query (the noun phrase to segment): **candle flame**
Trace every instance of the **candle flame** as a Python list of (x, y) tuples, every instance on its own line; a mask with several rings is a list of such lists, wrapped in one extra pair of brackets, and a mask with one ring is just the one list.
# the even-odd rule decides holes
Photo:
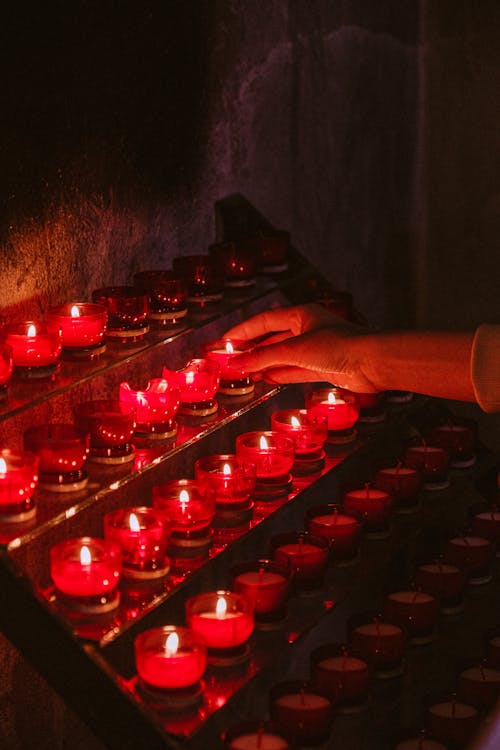
[(259, 445), (260, 449), (267, 450), (269, 449), (269, 445), (265, 436), (261, 436), (259, 441)]
[(189, 493), (188, 491), (183, 489), (180, 493), (179, 498), (180, 502), (183, 503), (189, 503), (190, 499)]
[(27, 334), (28, 337), (32, 337), (36, 336), (37, 330), (36, 331), (36, 326), (32, 324), (28, 325)]
[(227, 476), (232, 474), (231, 469), (231, 468), (229, 464), (225, 463), (224, 462), (223, 469), (223, 474)]
[(0, 458), (0, 474), (5, 474), (7, 471), (7, 466), (6, 461), (2, 458)]
[(80, 312), (79, 308), (75, 305), (74, 304), (71, 308), (71, 317), (80, 317)]
[(227, 340), (226, 345), (226, 353), (231, 354), (235, 353), (234, 352), (234, 348), (231, 342)]
[(217, 618), (222, 618), (226, 615), (227, 609), (227, 603), (224, 597), (219, 597), (216, 604), (216, 614)]
[(178, 634), (174, 630), (167, 638), (165, 644), (165, 650), (167, 656), (172, 656), (176, 654), (179, 646), (179, 638)]
[(291, 426), (295, 428), (301, 427), (300, 426), (300, 421), (296, 416), (292, 415), (291, 418)]
[(131, 531), (136, 532), (140, 531), (140, 524), (138, 519), (135, 513), (131, 513), (129, 517), (129, 526)]
[(83, 545), (80, 551), (80, 561), (81, 565), (89, 565), (91, 562), (91, 554), (89, 548), (85, 545)]
[(328, 403), (330, 404), (334, 404), (336, 403), (336, 399), (335, 394), (334, 392), (329, 392), (328, 395)]
[(157, 384), (157, 389), (156, 389), (158, 393), (165, 393), (168, 389), (168, 381), (165, 379), (160, 379), (158, 383)]
[(193, 384), (194, 380), (194, 372), (190, 371), (187, 373), (186, 374), (186, 384), (189, 385)]

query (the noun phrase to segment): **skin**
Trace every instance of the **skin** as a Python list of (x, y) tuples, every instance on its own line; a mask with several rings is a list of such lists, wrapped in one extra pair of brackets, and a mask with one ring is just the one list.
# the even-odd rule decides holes
[(470, 370), (470, 362), (473, 333), (466, 332), (404, 331), (375, 332), (358, 325), (338, 318), (319, 305), (311, 304), (265, 311), (228, 330), (226, 336), (256, 344), (252, 350), (238, 356), (234, 361), (250, 372), (259, 374), (268, 382), (277, 384), (325, 381), (358, 393), (372, 393), (387, 390), (406, 390), (438, 397), (475, 402)]

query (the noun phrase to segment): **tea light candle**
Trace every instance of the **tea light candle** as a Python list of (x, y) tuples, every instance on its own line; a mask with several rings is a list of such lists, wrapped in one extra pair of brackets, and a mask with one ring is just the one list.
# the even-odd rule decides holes
[(500, 633), (498, 628), (487, 631), (485, 635), (485, 642), (486, 658), (488, 665), (489, 665), (500, 670)]
[(393, 499), (396, 511), (402, 512), (414, 509), (418, 504), (418, 494), (422, 485), (422, 479), (420, 474), (416, 469), (403, 466), (400, 462), (395, 466), (380, 468), (376, 473), (374, 479), (374, 486), (390, 494)]
[(141, 341), (149, 330), (149, 296), (132, 286), (111, 286), (93, 290), (92, 299), (106, 308), (108, 313), (108, 321), (106, 333), (107, 337), (117, 342), (130, 343)]
[(236, 564), (231, 569), (232, 586), (234, 591), (244, 597), (252, 607), (255, 617), (261, 624), (283, 616), (286, 603), (289, 593), (292, 574), (290, 568), (269, 560), (256, 560)]
[(345, 390), (338, 388), (324, 388), (308, 392), (305, 397), (305, 403), (307, 410), (314, 414), (326, 416), (329, 433), (329, 437), (338, 442), (353, 440), (356, 434), (353, 428), (359, 418), (359, 403), (355, 395)]
[(438, 604), (436, 599), (427, 593), (416, 591), (399, 591), (389, 594), (386, 598), (384, 606), (384, 613), (387, 620), (400, 626), (406, 631), (412, 643), (424, 644), (433, 640), (438, 611)]
[(324, 537), (330, 544), (330, 555), (336, 562), (348, 562), (353, 560), (357, 557), (360, 538), (361, 526), (356, 517), (341, 513), (338, 505), (332, 504), (328, 505), (314, 506), (307, 511), (308, 530), (315, 536)]
[(434, 739), (428, 737), (427, 738), (423, 732), (420, 736), (412, 736), (401, 740), (395, 745), (394, 750), (447, 750), (446, 746)]
[(215, 514), (214, 525), (220, 529), (229, 528), (238, 528), (250, 522), (253, 514), (253, 494), (256, 482), (255, 465), (239, 460), (235, 454), (220, 454), (211, 456), (202, 457), (195, 462), (195, 476), (200, 486), (215, 498)]
[(11, 347), (15, 375), (19, 377), (43, 377), (52, 375), (55, 371), (62, 349), (62, 333), (60, 328), (49, 322), (45, 324), (39, 321), (27, 321), (22, 323), (7, 325), (5, 329), (6, 333), (5, 343)]
[(241, 243), (231, 242), (223, 242), (219, 243), (215, 243), (209, 246), (209, 255), (214, 258), (216, 264), (223, 267), (226, 287), (236, 288), (252, 286), (256, 282), (257, 262), (257, 257), (248, 247)]
[(500, 670), (484, 664), (473, 664), (463, 669), (458, 678), (458, 692), (461, 700), (482, 710), (492, 708), (496, 703), (500, 690)]
[(144, 292), (148, 294), (150, 306), (149, 319), (160, 325), (175, 325), (182, 321), (187, 313), (187, 285), (180, 275), (171, 270), (160, 269), (162, 270), (149, 270), (137, 272), (134, 276), (134, 286)]
[(295, 460), (293, 469), (294, 473), (303, 475), (316, 472), (324, 467), (325, 452), (323, 448), (328, 436), (327, 421), (326, 415), (314, 414), (304, 409), (289, 409), (276, 412), (271, 415), (271, 426), (273, 431), (280, 432), (292, 438), (295, 446)]
[(163, 366), (162, 377), (175, 385), (179, 390), (180, 407), (179, 414), (205, 416), (215, 413), (217, 409), (217, 402), (213, 399), (219, 386), (220, 378), (220, 366), (216, 363), (203, 358), (190, 360), (182, 370), (172, 371)]
[(89, 537), (82, 537), (66, 540), (52, 547), (50, 551), (50, 572), (56, 591), (58, 600), (75, 608), (91, 613), (116, 607), (118, 603), (115, 594), (121, 571), (121, 553), (118, 545), (108, 540)]
[(187, 285), (188, 289), (187, 303), (202, 305), (209, 303), (217, 303), (223, 298), (224, 280), (223, 269), (207, 254), (193, 254), (195, 255), (179, 256), (173, 258), (172, 265), (174, 272), (179, 273)]
[(201, 594), (188, 599), (186, 603), (186, 620), (189, 626), (206, 644), (209, 650), (209, 662), (211, 655), (210, 651), (231, 650), (245, 647), (254, 629), (254, 619), (251, 607), (242, 596), (233, 592), (221, 590)]
[(373, 666), (376, 676), (382, 678), (395, 676), (401, 673), (405, 639), (404, 633), (401, 626), (376, 618), (361, 615), (351, 619), (349, 636), (350, 650), (352, 654), (366, 661)]
[(363, 528), (366, 535), (372, 538), (383, 538), (389, 535), (391, 530), (391, 525), (393, 502), (392, 498), (386, 491), (371, 487), (367, 483), (363, 488), (351, 490), (344, 495), (342, 502), (345, 512), (361, 519), (363, 524)]
[(221, 394), (238, 396), (248, 394), (254, 391), (254, 384), (248, 372), (233, 362), (235, 357), (249, 348), (246, 342), (226, 338), (206, 343), (203, 347), (203, 353), (207, 360), (217, 363), (220, 369), (220, 382), (218, 390)]
[(49, 308), (46, 319), (62, 330), (62, 345), (65, 352), (78, 356), (94, 356), (105, 351), (104, 337), (107, 324), (107, 310), (104, 305), (82, 302), (72, 302)]
[(300, 744), (318, 744), (328, 737), (332, 716), (332, 703), (326, 696), (322, 695), (313, 687), (304, 682), (291, 680), (275, 685), (270, 692), (270, 711), (271, 719), (289, 733)]
[(500, 546), (500, 510), (492, 509), (475, 514), (471, 521), (471, 530), (473, 535), (487, 539), (494, 544), (498, 554), (498, 550)]
[(196, 634), (186, 628), (171, 625), (145, 630), (135, 638), (134, 645), (136, 666), (139, 677), (145, 685), (154, 689), (167, 690), (181, 690), (192, 686), (199, 682), (205, 670), (207, 658), (205, 644)]
[(19, 452), (14, 452), (8, 449), (1, 449), (0, 454), (0, 522), (20, 522), (30, 519), (35, 515), (36, 511), (33, 495), (38, 483), (38, 471), (39, 461), (38, 456), (29, 451)]
[(288, 257), (290, 246), (290, 233), (285, 230), (272, 230), (268, 229), (261, 232), (253, 239), (252, 243), (257, 255), (261, 271), (265, 273), (282, 273), (288, 269)]
[(83, 431), (90, 434), (90, 451), (89, 460), (100, 463), (124, 463), (134, 459), (134, 452), (130, 443), (135, 427), (135, 406), (113, 399), (99, 399), (79, 403), (74, 408), (75, 420)]
[(474, 450), (476, 442), (477, 426), (472, 420), (461, 420), (447, 423), (436, 427), (432, 430), (430, 441), (432, 444), (443, 448), (450, 454), (451, 466), (458, 468), (465, 468), (474, 464), (475, 460)]
[(134, 579), (151, 579), (165, 576), (169, 568), (168, 561), (165, 556), (167, 543), (166, 530), (162, 521), (150, 508), (141, 507), (121, 508), (107, 513), (104, 517), (104, 530), (105, 538), (115, 542), (121, 549), (123, 576)]
[(24, 432), (24, 448), (37, 454), (39, 458), (40, 480), (40, 487), (44, 489), (59, 492), (65, 492), (78, 490), (86, 486), (89, 477), (84, 469), (89, 451), (90, 440), (89, 435), (72, 424), (55, 423), (46, 425), (32, 427)]
[(449, 485), (448, 471), (449, 465), (449, 453), (444, 448), (424, 444), (422, 445), (411, 446), (406, 449), (404, 460), (405, 464), (409, 467), (417, 470), (422, 474), (424, 482), (424, 489), (431, 490), (446, 489)]
[(135, 390), (126, 382), (120, 383), (119, 394), (120, 402), (135, 409), (136, 417), (135, 433), (164, 439), (168, 437), (174, 437), (177, 433), (177, 425), (174, 419), (180, 405), (180, 393), (178, 388), (167, 380), (158, 378), (150, 380), (144, 390)]
[(445, 550), (445, 559), (451, 563), (466, 569), (469, 573), (470, 577), (470, 583), (475, 585), (487, 583), (492, 579), (492, 565), (494, 557), (494, 548), (492, 544), (489, 540), (478, 537), (465, 535), (461, 537), (454, 537), (448, 541)]
[(419, 565), (415, 572), (415, 582), (419, 589), (434, 596), (440, 603), (441, 611), (446, 614), (452, 614), (461, 611), (463, 607), (463, 594), (467, 581), (467, 577), (465, 571), (461, 568), (455, 565), (438, 561), (438, 562)]
[(289, 567), (294, 573), (293, 583), (297, 590), (309, 590), (321, 586), (323, 579), (328, 559), (329, 544), (325, 538), (314, 536), (307, 531), (301, 532), (285, 532), (271, 536), (270, 545), (273, 558), (278, 562)]
[(8, 344), (0, 342), (0, 401), (6, 398), (7, 394), (7, 385), (12, 375), (14, 366), (12, 355), (12, 349)]
[(230, 728), (224, 733), (223, 738), (225, 746), (228, 750), (291, 750), (289, 743), (282, 735), (279, 729), (271, 722), (243, 722)]
[(366, 702), (370, 680), (370, 670), (366, 661), (350, 654), (346, 648), (336, 644), (328, 644), (314, 650), (311, 655), (311, 674), (313, 683), (320, 692), (330, 698), (342, 712), (353, 710)]
[(428, 732), (438, 740), (451, 744), (455, 747), (464, 747), (472, 738), (476, 730), (479, 719), (478, 710), (473, 706), (457, 700), (451, 696), (443, 696), (443, 698), (437, 698), (435, 702), (430, 702), (426, 710), (425, 722)]
[(272, 482), (276, 483), (287, 482), (294, 462), (294, 444), (291, 438), (274, 431), (266, 431), (260, 432), (256, 431), (239, 434), (236, 439), (236, 455), (243, 461), (255, 464), (257, 482)]

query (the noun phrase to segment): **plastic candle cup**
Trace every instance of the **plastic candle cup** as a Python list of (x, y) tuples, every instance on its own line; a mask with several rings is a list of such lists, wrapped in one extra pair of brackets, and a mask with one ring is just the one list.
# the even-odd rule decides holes
[(356, 436), (354, 426), (358, 420), (359, 414), (359, 402), (354, 394), (339, 388), (331, 387), (311, 391), (305, 394), (305, 408), (312, 413), (327, 416), (328, 434), (330, 442), (342, 444), (354, 440)]
[(445, 550), (445, 560), (464, 569), (469, 573), (469, 582), (474, 585), (478, 585), (491, 582), (492, 574), (492, 565), (495, 554), (493, 544), (489, 540), (479, 537), (465, 535), (457, 537), (448, 540)]
[(290, 233), (285, 230), (266, 229), (261, 231), (254, 237), (247, 241), (246, 245), (251, 248), (257, 257), (260, 271), (267, 274), (279, 274), (288, 270), (288, 258), (290, 246)]
[(149, 330), (149, 296), (132, 286), (111, 286), (92, 291), (92, 300), (106, 307), (108, 314), (108, 323), (106, 333), (107, 338), (115, 342), (130, 343), (141, 341)]
[(391, 495), (384, 491), (370, 486), (366, 483), (365, 487), (351, 490), (345, 494), (342, 501), (343, 507), (346, 513), (358, 517), (362, 521), (365, 534), (370, 538), (386, 538), (391, 532), (391, 525), (393, 502)]
[(229, 750), (291, 750), (291, 746), (281, 730), (274, 723), (267, 721), (258, 722), (256, 721), (248, 721), (230, 727), (223, 735), (224, 746)]
[(463, 568), (444, 562), (438, 561), (432, 563), (422, 564), (418, 566), (415, 572), (415, 582), (419, 589), (434, 596), (440, 603), (441, 612), (445, 614), (454, 614), (463, 610), (463, 594), (467, 581), (467, 575)]
[(290, 409), (274, 412), (271, 416), (271, 424), (272, 430), (287, 435), (292, 438), (295, 446), (295, 457), (293, 472), (299, 475), (306, 475), (320, 470), (324, 467), (325, 455), (323, 447), (328, 437), (327, 420), (326, 415), (312, 413), (304, 409)]
[(500, 692), (500, 670), (481, 662), (472, 662), (466, 665), (459, 675), (458, 680), (458, 694), (461, 700), (468, 704), (472, 705), (481, 710), (488, 710), (494, 706)]
[(256, 281), (257, 265), (257, 257), (245, 243), (228, 242), (215, 243), (209, 246), (209, 253), (218, 265), (223, 267), (225, 279), (225, 286), (231, 288), (243, 288), (254, 285)]
[(361, 525), (357, 518), (341, 512), (339, 506), (335, 504), (312, 506), (307, 512), (307, 522), (308, 530), (315, 536), (324, 537), (330, 544), (330, 557), (337, 563), (351, 563), (357, 558), (361, 531)]
[(230, 591), (219, 590), (198, 595), (187, 600), (185, 608), (187, 625), (206, 643), (208, 650), (208, 662), (215, 666), (238, 663), (247, 659), (249, 654), (248, 641), (254, 629), (254, 618), (251, 606), (242, 596)]
[(134, 275), (134, 286), (148, 294), (150, 305), (149, 319), (157, 325), (162, 326), (176, 325), (184, 319), (187, 313), (187, 287), (185, 281), (176, 273), (171, 270), (147, 270), (139, 272)]
[(49, 308), (46, 319), (62, 330), (62, 337), (63, 354), (76, 358), (92, 358), (99, 355), (105, 351), (106, 347), (104, 339), (107, 323), (107, 308), (103, 305), (86, 302), (72, 302)]
[(286, 603), (289, 595), (292, 573), (289, 567), (270, 560), (256, 560), (235, 564), (231, 569), (232, 589), (250, 603), (255, 616), (256, 626), (264, 629), (282, 621), (286, 613)]
[(271, 555), (277, 562), (290, 568), (294, 575), (293, 582), (294, 587), (298, 592), (313, 590), (321, 587), (328, 560), (329, 544), (325, 538), (315, 536), (305, 531), (279, 533), (272, 536), (270, 542)]
[(206, 417), (213, 414), (218, 410), (218, 403), (214, 398), (219, 386), (220, 376), (220, 368), (218, 364), (202, 358), (190, 360), (181, 370), (172, 371), (163, 366), (162, 376), (178, 388), (180, 402), (179, 415)]
[(427, 737), (425, 731), (423, 731), (419, 734), (412, 732), (406, 732), (400, 738), (394, 746), (394, 750), (449, 750), (447, 747), (437, 740)]
[(405, 465), (418, 471), (422, 474), (424, 482), (423, 489), (430, 490), (437, 490), (446, 489), (450, 483), (448, 475), (449, 463), (450, 460), (448, 451), (441, 447), (422, 444), (423, 445), (409, 446), (406, 450), (404, 460)]
[(373, 483), (375, 487), (386, 492), (392, 496), (396, 512), (405, 513), (413, 511), (419, 507), (418, 494), (422, 485), (422, 479), (420, 473), (414, 468), (406, 467), (399, 463), (395, 466), (381, 468), (376, 472)]
[(405, 630), (412, 644), (426, 644), (434, 640), (436, 623), (439, 609), (437, 600), (430, 594), (424, 592), (408, 590), (410, 591), (400, 591), (389, 594), (386, 598), (384, 605), (384, 614), (387, 621), (394, 623)]
[(138, 675), (142, 685), (154, 691), (179, 691), (186, 692), (198, 684), (205, 670), (207, 658), (205, 644), (188, 628), (171, 625), (146, 630), (134, 639), (135, 661)]
[(4, 342), (0, 342), (0, 401), (4, 400), (7, 396), (7, 385), (13, 373), (14, 365), (11, 346)]
[(107, 513), (104, 517), (104, 537), (114, 542), (119, 546), (122, 556), (122, 568), (124, 577), (135, 579), (150, 579), (163, 577), (168, 573), (169, 565), (166, 556), (167, 537), (164, 523), (151, 508), (141, 507), (121, 508)]
[(50, 572), (55, 587), (57, 601), (65, 606), (90, 614), (109, 611), (117, 607), (120, 599), (116, 590), (121, 572), (121, 551), (117, 544), (111, 541), (92, 537), (81, 537), (66, 540), (52, 547), (50, 551)]
[(253, 511), (253, 494), (256, 482), (255, 464), (242, 461), (234, 454), (220, 454), (199, 458), (195, 463), (195, 476), (200, 486), (206, 489), (215, 499), (215, 525), (222, 527), (231, 527), (243, 525), (251, 520)]
[(271, 719), (301, 745), (311, 745), (318, 744), (328, 737), (332, 718), (332, 704), (329, 698), (322, 694), (313, 686), (299, 680), (291, 680), (274, 685), (270, 691), (270, 711)]
[(130, 443), (135, 427), (135, 407), (113, 399), (100, 399), (77, 404), (74, 409), (75, 421), (82, 430), (90, 434), (90, 452), (89, 459), (94, 462), (114, 464), (125, 463), (134, 459), (134, 452)]
[(253, 392), (255, 387), (253, 382), (248, 372), (233, 363), (233, 358), (249, 348), (244, 341), (225, 338), (206, 343), (202, 348), (203, 354), (208, 360), (217, 363), (220, 369), (220, 383), (218, 388), (218, 392), (224, 395), (240, 396), (249, 394)]
[(348, 624), (350, 653), (366, 661), (373, 667), (375, 676), (383, 679), (401, 675), (403, 667), (402, 661), (405, 643), (405, 633), (399, 625), (391, 623), (372, 613), (364, 613), (351, 617)]
[(14, 523), (26, 521), (34, 517), (36, 510), (33, 495), (38, 483), (38, 472), (39, 460), (37, 455), (29, 451), (15, 452), (3, 448), (0, 452), (0, 523)]
[(163, 439), (174, 437), (177, 433), (177, 424), (175, 419), (180, 403), (180, 396), (179, 389), (166, 379), (158, 378), (149, 381), (145, 389), (141, 390), (135, 390), (126, 382), (120, 384), (119, 399), (125, 405), (135, 408), (136, 414), (136, 424), (134, 430), (136, 434)]
[(500, 550), (500, 509), (494, 508), (475, 514), (471, 521), (471, 530), (473, 535), (490, 540), (495, 547), (497, 557)]
[(346, 647), (340, 644), (326, 644), (315, 649), (311, 654), (311, 679), (316, 688), (334, 702), (336, 709), (343, 713), (352, 713), (365, 706), (367, 700), (370, 680), (370, 669), (368, 663), (362, 659), (351, 655)]
[(72, 424), (56, 423), (47, 425), (31, 427), (24, 432), (24, 447), (39, 456), (39, 484), (42, 489), (58, 492), (69, 492), (79, 490), (86, 486), (88, 479), (85, 465), (89, 451), (90, 438), (88, 434)]
[(459, 700), (455, 695), (445, 694), (429, 696), (424, 701), (426, 706), (425, 713), (425, 723), (427, 730), (432, 737), (455, 749), (465, 747), (475, 734), (479, 721), (479, 712), (474, 706)]
[(294, 462), (295, 450), (293, 441), (290, 437), (274, 431), (255, 431), (241, 434), (236, 437), (236, 455), (243, 461), (255, 464), (256, 470), (256, 484), (255, 495), (257, 499), (271, 499), (282, 496), (287, 496), (291, 488), (291, 471)]
[(224, 286), (224, 275), (223, 270), (209, 254), (194, 254), (196, 255), (180, 256), (174, 257), (172, 263), (173, 270), (186, 282), (188, 290), (187, 303), (203, 307), (206, 305), (220, 302), (223, 296)]
[(57, 370), (58, 364), (62, 349), (62, 333), (59, 327), (50, 322), (44, 323), (37, 321), (28, 321), (21, 323), (7, 325), (5, 329), (6, 333), (5, 343), (11, 347), (14, 368), (13, 373), (16, 377), (26, 379), (52, 377)]
[(477, 424), (472, 420), (462, 419), (440, 425), (434, 428), (431, 433), (430, 441), (432, 445), (438, 446), (444, 448), (450, 455), (450, 465), (454, 468), (466, 468), (472, 466), (475, 462), (475, 449), (477, 433)]

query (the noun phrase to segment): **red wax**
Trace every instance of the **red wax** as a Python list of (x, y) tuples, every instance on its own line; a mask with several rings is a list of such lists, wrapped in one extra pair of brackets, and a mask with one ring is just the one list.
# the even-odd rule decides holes
[(500, 543), (500, 511), (496, 510), (488, 510), (477, 514), (473, 517), (471, 522), (472, 532), (475, 536), (481, 537), (489, 540), (498, 546)]
[(311, 507), (307, 513), (308, 519), (308, 529), (314, 535), (326, 538), (330, 545), (330, 555), (335, 559), (339, 560), (352, 558), (356, 555), (358, 547), (361, 527), (359, 522), (355, 517), (340, 513), (337, 506), (331, 505)]
[(419, 473), (416, 469), (399, 465), (396, 466), (383, 468), (378, 470), (375, 475), (374, 482), (374, 486), (386, 492), (391, 495), (397, 505), (406, 505), (415, 500), (421, 487), (422, 481)]
[(449, 453), (443, 448), (435, 446), (422, 445), (408, 447), (405, 453), (405, 464), (408, 466), (421, 472), (425, 481), (430, 483), (442, 481), (446, 479), (449, 466)]
[(0, 452), (0, 515), (16, 514), (22, 511), (29, 504), (38, 482), (38, 473), (39, 459), (34, 453), (27, 451), (16, 453), (3, 448)]
[(24, 444), (25, 448), (37, 454), (39, 458), (39, 467), (41, 472), (49, 474), (66, 474), (81, 471), (89, 453), (89, 435), (71, 424), (54, 423), (47, 425), (30, 427), (24, 434)]
[(495, 704), (500, 692), (500, 670), (492, 667), (480, 664), (475, 664), (466, 668), (460, 673), (458, 681), (458, 690), (460, 697), (464, 702), (482, 709), (489, 709)]
[(437, 563), (422, 564), (416, 569), (415, 576), (415, 582), (420, 589), (439, 599), (444, 607), (451, 605), (455, 602), (460, 602), (467, 581), (467, 577), (463, 569), (455, 565), (437, 562)]
[(167, 543), (166, 532), (163, 521), (149, 508), (139, 507), (122, 508), (109, 512), (104, 517), (104, 533), (106, 538), (114, 542), (119, 546), (122, 556), (122, 563), (124, 570), (135, 572), (163, 570), (166, 566), (165, 556)]
[(110, 592), (116, 588), (119, 580), (121, 569), (121, 555), (119, 547), (112, 541), (87, 537), (68, 539), (50, 548), (50, 567), (52, 579), (57, 590), (66, 595), (74, 597), (96, 597)]
[(187, 289), (185, 281), (181, 279), (179, 274), (172, 271), (164, 270), (149, 270), (138, 272), (134, 275), (134, 285), (143, 292), (148, 293), (150, 304), (150, 317), (154, 319), (166, 316), (172, 320), (183, 317), (186, 311), (187, 299)]
[(233, 363), (232, 360), (248, 348), (244, 341), (225, 338), (206, 343), (203, 347), (203, 353), (207, 360), (217, 363), (220, 369), (220, 377), (222, 381), (236, 381), (244, 379), (248, 377), (248, 372)]
[(93, 301), (105, 306), (108, 312), (108, 322), (107, 331), (108, 335), (119, 337), (120, 333), (126, 337), (129, 332), (147, 331), (149, 310), (149, 300), (148, 295), (131, 286), (113, 286), (94, 290), (92, 294)]
[(275, 612), (282, 609), (288, 596), (290, 586), (291, 574), (290, 569), (268, 560), (257, 560), (235, 565), (231, 571), (233, 589), (250, 603), (255, 614), (260, 615)]
[(458, 461), (466, 459), (473, 456), (476, 440), (477, 426), (470, 420), (462, 422), (447, 423), (436, 427), (432, 430), (430, 442), (434, 445), (444, 448), (451, 456), (452, 461)]
[(489, 576), (494, 556), (494, 548), (492, 544), (489, 540), (480, 537), (468, 536), (462, 536), (448, 540), (445, 552), (446, 559), (450, 562), (468, 570), (472, 579), (484, 576)]
[(226, 649), (241, 646), (250, 638), (254, 627), (254, 618), (249, 604), (238, 594), (228, 591), (217, 591), (203, 594), (193, 597), (186, 602), (186, 619), (189, 627), (212, 649)]
[(311, 686), (305, 685), (299, 681), (290, 681), (273, 686), (270, 693), (270, 708), (271, 718), (301, 744), (317, 744), (328, 736), (332, 715), (332, 708), (331, 701)]
[(223, 267), (227, 286), (243, 286), (254, 281), (257, 269), (257, 259), (256, 254), (251, 252), (250, 248), (241, 243), (231, 242), (214, 243), (208, 247), (210, 256), (214, 258), (216, 263)]
[(425, 637), (432, 633), (437, 619), (438, 611), (438, 604), (436, 599), (427, 593), (416, 591), (398, 591), (387, 596), (384, 606), (384, 612), (387, 620), (396, 624), (403, 628), (411, 638)]
[(438, 699), (438, 700), (427, 707), (426, 716), (426, 727), (430, 734), (446, 743), (451, 743), (455, 747), (465, 747), (475, 732), (478, 724), (479, 716), (477, 709), (471, 705), (449, 698)]
[(212, 496), (206, 493), (198, 483), (191, 480), (182, 479), (168, 481), (160, 485), (153, 487), (153, 506), (165, 522), (171, 533), (184, 535), (207, 529), (214, 518), (215, 508)]
[(119, 396), (121, 402), (134, 408), (136, 412), (136, 432), (166, 432), (171, 429), (174, 418), (179, 408), (180, 401), (178, 388), (166, 379), (151, 379), (144, 390), (133, 390), (129, 384), (125, 382), (120, 384)]
[(293, 439), (274, 431), (258, 431), (239, 434), (236, 439), (236, 455), (243, 461), (255, 464), (257, 480), (276, 480), (287, 477), (293, 466), (295, 453)]
[(373, 665), (375, 669), (383, 671), (389, 670), (400, 664), (403, 654), (405, 640), (403, 630), (396, 624), (378, 621), (359, 623), (353, 627), (350, 633), (351, 652)]
[(188, 302), (194, 302), (212, 298), (214, 302), (220, 300), (223, 294), (224, 284), (224, 278), (223, 269), (215, 261), (215, 259), (205, 254), (200, 254), (196, 255), (180, 256), (173, 258), (172, 264), (174, 272), (179, 273), (186, 283), (188, 288)]
[(370, 680), (370, 672), (367, 662), (351, 655), (346, 652), (342, 652), (338, 645), (334, 644), (320, 647), (311, 654), (312, 678), (315, 685), (321, 693), (326, 695), (335, 701), (347, 703), (364, 700), (367, 694)]
[(366, 487), (352, 490), (346, 493), (343, 498), (343, 506), (347, 514), (351, 514), (361, 519), (363, 523), (365, 530), (369, 532), (374, 532), (386, 530), (390, 524), (393, 503), (392, 498), (387, 492), (367, 486)]
[(212, 400), (218, 388), (220, 379), (220, 370), (219, 365), (206, 359), (194, 359), (189, 361), (183, 369), (176, 371), (172, 371), (163, 366), (162, 377), (175, 385), (179, 390), (179, 398), (182, 403), (201, 403)]
[(274, 559), (284, 565), (288, 565), (294, 573), (294, 583), (300, 587), (307, 587), (321, 584), (328, 558), (328, 542), (324, 538), (313, 536), (307, 532), (287, 532), (275, 535), (271, 539), (271, 547)]
[(47, 315), (47, 320), (52, 322), (54, 326), (59, 327), (62, 332), (62, 346), (69, 349), (91, 347), (99, 344), (103, 341), (107, 323), (107, 309), (103, 305), (84, 302), (74, 302), (60, 305), (49, 309)]
[(290, 233), (285, 230), (272, 230), (268, 229), (263, 231), (247, 242), (247, 246), (251, 247), (256, 254), (260, 265), (264, 271), (277, 271), (286, 269), (290, 243)]
[(273, 431), (280, 432), (292, 438), (295, 446), (295, 453), (297, 457), (303, 458), (321, 451), (326, 441), (328, 434), (326, 415), (315, 414), (303, 409), (289, 409), (276, 412), (271, 415), (271, 426)]
[(305, 397), (305, 402), (307, 410), (314, 414), (318, 414), (327, 417), (328, 431), (335, 432), (349, 430), (354, 426), (358, 419), (359, 415), (359, 403), (355, 395), (343, 389), (332, 387), (308, 392)]
[(277, 726), (268, 721), (247, 721), (230, 727), (223, 735), (225, 747), (229, 750), (290, 750), (290, 744), (281, 734)]
[(500, 636), (497, 631), (492, 632), (494, 633), (489, 634), (486, 645), (486, 656), (488, 664), (500, 670)]
[(59, 358), (62, 350), (62, 333), (59, 327), (50, 322), (45, 324), (38, 321), (27, 321), (25, 322), (6, 326), (6, 343), (11, 347), (13, 363), (15, 367), (43, 367), (55, 364)]
[(123, 445), (129, 442), (133, 434), (135, 426), (135, 407), (112, 399), (104, 399), (84, 402), (75, 406), (75, 420), (82, 429), (90, 434), (91, 448), (105, 448)]
[(186, 628), (175, 626), (165, 626), (145, 631), (135, 638), (134, 644), (136, 665), (138, 673), (142, 681), (153, 688), (168, 689), (183, 689), (196, 684), (202, 676), (206, 667), (206, 646), (195, 634)]
[(242, 461), (232, 454), (219, 454), (198, 459), (195, 463), (195, 476), (201, 486), (208, 489), (214, 495), (216, 505), (225, 508), (245, 505), (251, 500), (256, 480), (255, 464)]
[(447, 750), (447, 748), (441, 743), (435, 740), (420, 736), (422, 737), (413, 737), (402, 740), (394, 747), (394, 750)]
[(0, 343), (0, 387), (3, 387), (9, 380), (12, 374), (14, 365), (11, 346), (5, 343)]

